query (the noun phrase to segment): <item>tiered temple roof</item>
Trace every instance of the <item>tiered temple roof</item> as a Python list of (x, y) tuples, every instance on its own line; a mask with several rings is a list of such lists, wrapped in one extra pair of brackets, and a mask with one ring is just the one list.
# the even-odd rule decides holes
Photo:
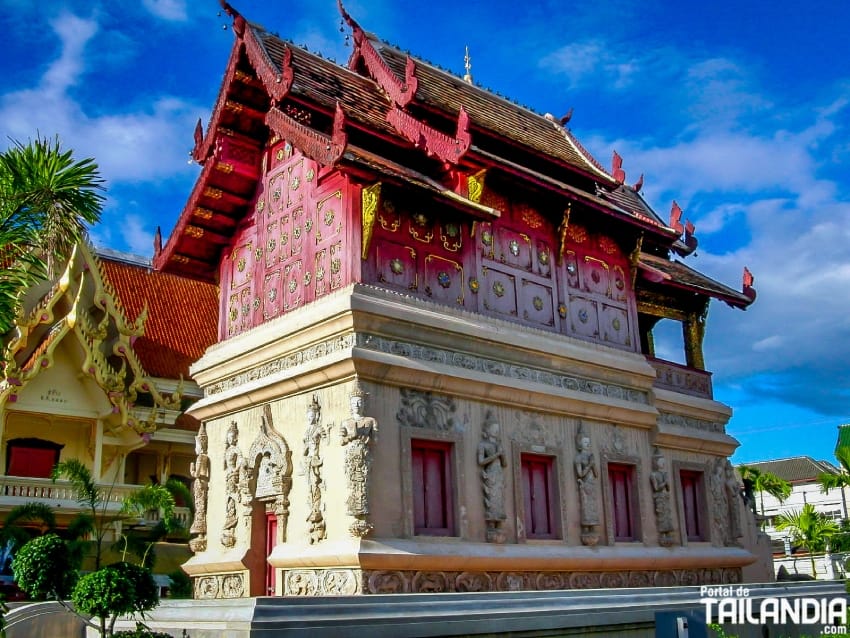
[(233, 18), (236, 41), (206, 133), (198, 122), (194, 158), (205, 167), (166, 245), (156, 251), (154, 267), (207, 281), (216, 281), (219, 256), (254, 199), (265, 144), (273, 138), (286, 138), (323, 166), (344, 165), (353, 174), (369, 173), (424, 189), (472, 217), (498, 217), (499, 210), (481, 204), (471, 189), (472, 180), (484, 181), (491, 172), (518, 177), (566, 209), (577, 203), (573, 215), (606, 216), (614, 226), (624, 225), (641, 238), (633, 262), (654, 286), (671, 287), (722, 300), (733, 306), (745, 309), (755, 297), (750, 278), (740, 293), (693, 271), (673, 256), (688, 256), (697, 247), (692, 224), (680, 225), (681, 210), (675, 204), (668, 224), (639, 195), (643, 177), (634, 185), (625, 184), (621, 158), (616, 154), (611, 172), (606, 171), (577, 140), (564, 120), (533, 112), (410, 55), (364, 31), (340, 4), (341, 14), (353, 31), (354, 49), (347, 68), (297, 46), (244, 19), (235, 9), (222, 3)]
[[(53, 366), (58, 347), (65, 338), (73, 336), (81, 354), (80, 371), (103, 390), (112, 404), (117, 426), (128, 426), (140, 433), (155, 429), (157, 416), (164, 411), (182, 412), (183, 378), (188, 376), (189, 366), (216, 340), (215, 325), (219, 298), (215, 286), (152, 270), (149, 265), (130, 262), (112, 255), (97, 256), (89, 246), (80, 243), (71, 255), (60, 278), (46, 290), (34, 289), (26, 300), (14, 334), (5, 343), (9, 364), (0, 387), (0, 403), (15, 402), (20, 391), (38, 375)], [(149, 415), (143, 420), (136, 411), (137, 406), (144, 406)], [(161, 385), (162, 380), (171, 382), (166, 390)]]

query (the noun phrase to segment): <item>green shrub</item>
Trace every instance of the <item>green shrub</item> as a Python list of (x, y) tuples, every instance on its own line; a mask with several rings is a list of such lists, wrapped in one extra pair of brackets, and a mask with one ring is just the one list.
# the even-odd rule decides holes
[(183, 570), (178, 568), (169, 574), (170, 583), (169, 586), (169, 597), (176, 599), (187, 599), (192, 598), (193, 592), (191, 579)]
[(107, 618), (117, 615), (146, 611), (156, 606), (158, 602), (158, 594), (155, 582), (149, 570), (127, 563), (120, 562), (106, 567), (86, 575), (81, 578), (74, 589), (72, 599), (77, 610), (83, 613), (100, 618)]
[(140, 623), (137, 623), (135, 630), (124, 630), (113, 634), (113, 638), (174, 638), (172, 635), (164, 632), (156, 632), (148, 629)]
[(32, 598), (38, 600), (53, 598), (66, 599), (74, 588), (77, 576), (67, 545), (58, 535), (50, 533), (33, 539), (25, 544), (18, 552), (12, 562), (13, 573), (18, 586)]

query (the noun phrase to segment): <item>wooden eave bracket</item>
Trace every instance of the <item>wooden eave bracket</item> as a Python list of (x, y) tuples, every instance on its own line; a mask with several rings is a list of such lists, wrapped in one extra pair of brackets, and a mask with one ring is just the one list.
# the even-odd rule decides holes
[(230, 88), (234, 79), (237, 66), (243, 48), (243, 44), (240, 38), (232, 49), (225, 73), (221, 88), (210, 118), (208, 128), (205, 135), (201, 119), (197, 122), (194, 134), (195, 145), (191, 153), (192, 158), (198, 163), (203, 165), (213, 150), (220, 121), (230, 93)]
[(334, 115), (332, 136), (327, 135), (308, 127), (292, 118), (276, 107), (272, 107), (266, 116), (265, 122), (273, 132), (281, 138), (285, 139), (303, 152), (306, 156), (324, 166), (332, 166), (343, 156), (347, 143), (347, 135), (345, 131), (345, 116), (341, 106), (337, 101)]
[(396, 131), (430, 156), (435, 157), (446, 163), (457, 164), (471, 146), (471, 135), (469, 129), (469, 118), (465, 109), (461, 106), (458, 116), (456, 136), (453, 138), (429, 126), (396, 106), (387, 113), (386, 120), (394, 127)]
[(379, 86), (388, 98), (397, 106), (403, 107), (410, 103), (414, 97), (418, 86), (418, 79), (415, 74), (416, 68), (412, 58), (407, 56), (405, 68), (405, 77), (403, 81), (398, 78), (371, 43), (362, 28), (347, 12), (343, 6), (342, 1), (338, 0), (338, 8), (343, 18), (352, 29), (354, 41), (354, 48), (349, 65), (353, 70), (358, 60), (363, 60), (370, 76)]

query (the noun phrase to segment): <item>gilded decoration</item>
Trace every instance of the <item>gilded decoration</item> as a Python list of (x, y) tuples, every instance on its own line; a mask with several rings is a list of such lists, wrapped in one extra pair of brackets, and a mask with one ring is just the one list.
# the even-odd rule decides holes
[(590, 546), (597, 546), (599, 539), (599, 504), (597, 491), (598, 473), (597, 461), (591, 447), (591, 440), (584, 427), (581, 423), (576, 438), (577, 450), (574, 461), (575, 471), (579, 492), (581, 535), (582, 544)]
[(381, 183), (378, 182), (370, 186), (363, 188), (361, 192), (362, 237), (362, 248), (361, 257), (363, 260), (367, 259), (375, 222), (380, 203), (381, 187)]
[(371, 444), (378, 432), (378, 424), (374, 418), (363, 415), (364, 402), (368, 394), (360, 385), (359, 381), (355, 378), (354, 388), (349, 396), (350, 416), (340, 424), (340, 441), (345, 450), (345, 469), (348, 482), (348, 493), (346, 503), (347, 513), (355, 519), (348, 528), (353, 537), (365, 537), (372, 529), (372, 524), (368, 521), (369, 509), (368, 493), (369, 473), (371, 466)]
[(205, 424), (201, 423), (198, 434), (195, 438), (196, 459), (190, 466), (190, 474), (193, 479), (192, 487), (194, 507), (193, 521), (189, 533), (196, 535), (188, 544), (194, 553), (205, 551), (207, 546), (206, 536), (207, 532), (207, 505), (210, 475), (210, 459), (208, 455), (208, 437)]
[(587, 230), (584, 227), (573, 224), (568, 227), (567, 232), (568, 237), (575, 243), (583, 243), (587, 240), (588, 236)]
[(507, 465), (506, 455), (502, 444), (500, 424), (495, 419), (491, 411), (488, 411), (482, 428), (481, 439), (478, 445), (477, 458), (482, 483), (487, 541), (493, 543), (503, 543), (507, 540), (502, 526), (507, 517), (505, 506), (505, 469)]
[(562, 263), (565, 254), (566, 246), (566, 239), (570, 226), (571, 203), (569, 203), (563, 214), (563, 218), (558, 228), (559, 248), (558, 253), (558, 260), (559, 264)]
[(486, 169), (485, 169), (467, 177), (468, 199), (475, 203), (480, 203), (481, 197), (483, 193), (484, 185), (486, 174)]
[(327, 440), (333, 424), (321, 425), (321, 407), (315, 394), (307, 408), (306, 415), (307, 424), (303, 442), (304, 446), (302, 470), (308, 480), (308, 502), (310, 513), (307, 518), (309, 542), (313, 544), (322, 541), (326, 536), (326, 525), (323, 514), (324, 507), (322, 494), (326, 487), (323, 478), (323, 468), (324, 462), (321, 451), (322, 443)]
[(435, 395), (430, 392), (425, 392), (404, 388), (400, 388), (401, 406), (396, 417), (401, 426), (423, 428), (446, 432), (456, 430), (459, 425), (455, 419), (456, 406), (452, 397), (447, 396)]
[(673, 534), (674, 530), (670, 490), (669, 476), (666, 465), (666, 459), (657, 447), (652, 458), (652, 470), (650, 477), (656, 525), (659, 536), (659, 542), (660, 546), (671, 547), (674, 543)]
[(480, 286), (478, 279), (474, 277), (469, 277), (468, 283), (470, 291), (474, 294), (478, 293)]

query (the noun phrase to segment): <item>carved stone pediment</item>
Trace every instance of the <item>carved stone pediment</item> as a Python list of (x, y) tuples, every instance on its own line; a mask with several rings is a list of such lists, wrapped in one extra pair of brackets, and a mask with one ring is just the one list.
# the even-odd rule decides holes
[(270, 411), (270, 406), (267, 404), (261, 417), (260, 431), (251, 445), (247, 458), (247, 467), (251, 476), (255, 479), (254, 498), (262, 500), (269, 500), (288, 495), (291, 484), (292, 465), (291, 452), (284, 438), (273, 428)]

